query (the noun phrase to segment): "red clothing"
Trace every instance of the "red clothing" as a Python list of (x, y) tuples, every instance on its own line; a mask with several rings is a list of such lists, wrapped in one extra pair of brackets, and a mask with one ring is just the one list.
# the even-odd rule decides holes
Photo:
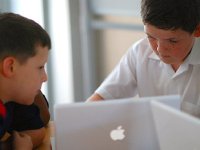
[(6, 109), (4, 105), (0, 99), (0, 117), (1, 117), (5, 118), (6, 114)]
[(3, 104), (1, 100), (0, 101), (0, 140), (1, 142), (1, 137), (2, 137), (5, 131), (4, 128), (5, 124), (4, 124), (6, 116), (6, 108), (4, 104)]
[(0, 101), (0, 140), (1, 138), (4, 133), (4, 127), (5, 125), (4, 124), (6, 116), (6, 108), (4, 104), (3, 104), (1, 100)]

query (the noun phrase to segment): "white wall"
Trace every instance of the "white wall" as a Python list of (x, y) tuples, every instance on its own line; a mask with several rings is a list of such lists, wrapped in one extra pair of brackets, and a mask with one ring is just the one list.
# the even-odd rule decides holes
[[(73, 86), (72, 81), (71, 54), (69, 34), (68, 4), (66, 0), (61, 0), (57, 1), (53, 0), (48, 0), (48, 5), (49, 3), (48, 10), (50, 11), (45, 13), (49, 16), (44, 16), (43, 1), (39, 0), (11, 0), (11, 8), (12, 12), (18, 13), (24, 16), (32, 19), (39, 23), (43, 27), (45, 27), (45, 24), (48, 24), (48, 31), (51, 37), (52, 43), (52, 48), (50, 54), (49, 64), (51, 64), (47, 71), (51, 81), (47, 81), (43, 86), (42, 89), (43, 92), (51, 102), (52, 106), (55, 103), (68, 103), (73, 101)], [(44, 22), (44, 17), (50, 17), (48, 18), (49, 22), (48, 23)], [(48, 88), (49, 89), (53, 89), (49, 91), (52, 93), (47, 93), (49, 92)], [(52, 83), (48, 85), (49, 82)], [(50, 85), (53, 87), (48, 87)]]

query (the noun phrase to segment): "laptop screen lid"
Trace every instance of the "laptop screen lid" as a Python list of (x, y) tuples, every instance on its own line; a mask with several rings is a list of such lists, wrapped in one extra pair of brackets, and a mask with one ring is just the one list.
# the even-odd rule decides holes
[[(162, 96), (148, 97), (144, 97), (139, 99), (142, 100), (147, 100), (147, 101), (151, 100), (159, 102), (163, 104), (171, 107), (177, 110), (180, 110), (181, 103), (181, 99), (180, 95), (164, 95), (166, 96)], [(134, 98), (132, 99), (136, 100), (138, 99)]]
[[(111, 150), (122, 149), (130, 150), (134, 149), (149, 150), (159, 150), (159, 144), (157, 139), (157, 135), (155, 131), (155, 127), (151, 110), (150, 105), (150, 101), (153, 100), (160, 101), (177, 108), (180, 100), (178, 96), (162, 96), (160, 97), (133, 98), (122, 99), (120, 100), (112, 100), (100, 102), (88, 103), (61, 104), (56, 105), (54, 111), (55, 109), (54, 123), (55, 121), (55, 138), (56, 150), (72, 149), (75, 150), (98, 150), (107, 149)], [(117, 135), (119, 137), (113, 137)]]
[(156, 130), (158, 137), (160, 148), (160, 150), (199, 150), (200, 148), (200, 141), (199, 143), (200, 135), (200, 120), (190, 115), (180, 111), (178, 111), (166, 105), (152, 101), (151, 103), (154, 120), (155, 122)]

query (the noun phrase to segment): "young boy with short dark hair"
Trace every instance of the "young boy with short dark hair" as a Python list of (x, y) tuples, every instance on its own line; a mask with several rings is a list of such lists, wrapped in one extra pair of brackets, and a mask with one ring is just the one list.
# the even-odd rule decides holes
[[(23, 150), (22, 149), (28, 150), (33, 148), (32, 147), (39, 144), (44, 136), (45, 131), (42, 124), (38, 125), (35, 121), (28, 123), (22, 124), (22, 118), (11, 118), (17, 113), (13, 114), (13, 109), (23, 110), (21, 111), (24, 112), (23, 117), (32, 119), (38, 116), (39, 113), (35, 107), (33, 103), (36, 95), (41, 94), (40, 90), (43, 82), (47, 81), (47, 75), (45, 71), (44, 67), (47, 62), (49, 50), (51, 47), (51, 43), (50, 38), (47, 32), (38, 24), (34, 21), (17, 14), (11, 13), (2, 13), (0, 16), (0, 106), (1, 110), (0, 127), (0, 135), (1, 143), (0, 145), (5, 147), (6, 143), (5, 139), (8, 132), (12, 135), (10, 139), (12, 139), (13, 147), (11, 148)], [(13, 123), (19, 123), (18, 126), (15, 124), (10, 129), (10, 125)], [(12, 131), (16, 129), (14, 128), (19, 129), (20, 132)], [(16, 119), (20, 119), (17, 121), (12, 121)], [(29, 112), (36, 112), (34, 114)], [(14, 112), (19, 112), (15, 110)]]

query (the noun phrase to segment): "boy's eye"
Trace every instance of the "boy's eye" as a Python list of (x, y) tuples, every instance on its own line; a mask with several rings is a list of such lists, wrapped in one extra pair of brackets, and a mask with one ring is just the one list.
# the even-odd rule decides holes
[(156, 39), (151, 36), (147, 35), (147, 38), (152, 40)]
[(153, 38), (151, 36), (147, 35), (147, 38)]
[(43, 69), (44, 67), (45, 66), (40, 66), (39, 69)]
[(179, 41), (175, 40), (169, 40), (170, 43), (177, 43)]

